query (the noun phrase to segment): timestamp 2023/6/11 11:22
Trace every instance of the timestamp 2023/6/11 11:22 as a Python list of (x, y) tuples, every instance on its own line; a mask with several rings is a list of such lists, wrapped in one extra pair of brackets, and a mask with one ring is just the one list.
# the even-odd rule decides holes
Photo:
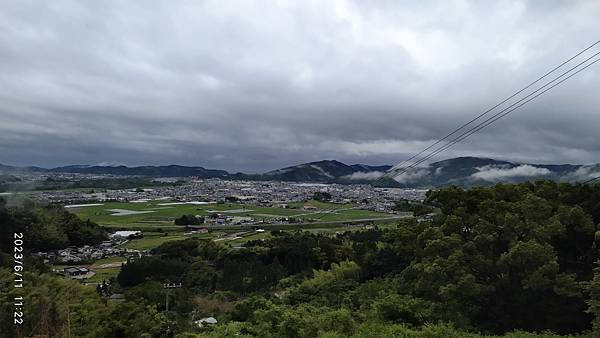
[[(23, 233), (14, 233), (14, 256), (13, 254), (14, 262), (13, 270), (14, 276), (14, 288), (22, 290), (24, 281), (23, 276), (24, 268), (23, 259), (24, 261), (23, 246), (24, 243), (23, 238)], [(23, 324), (24, 320), (24, 313), (23, 308), (24, 304), (22, 295), (14, 297), (13, 301), (14, 311), (14, 324), (19, 325)]]

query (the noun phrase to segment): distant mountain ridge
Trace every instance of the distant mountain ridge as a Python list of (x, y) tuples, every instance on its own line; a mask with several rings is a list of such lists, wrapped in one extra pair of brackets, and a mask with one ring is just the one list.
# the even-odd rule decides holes
[(115, 165), (106, 166), (96, 165), (90, 166), (73, 165), (48, 169), (47, 172), (64, 173), (97, 174), (112, 175), (150, 176), (155, 177), (181, 177), (196, 176), (204, 178), (228, 177), (229, 173), (224, 170), (208, 169), (201, 167), (192, 167), (176, 165), (160, 166), (145, 166), (129, 167), (122, 165), (113, 166)]
[(224, 170), (179, 165), (130, 167), (122, 165), (72, 165), (48, 169), (37, 167), (21, 167), (0, 165), (0, 172), (78, 173), (83, 174), (144, 176), (157, 177), (190, 177), (253, 180), (265, 180), (299, 182), (332, 183), (366, 183), (384, 187), (436, 187), (448, 185), (470, 186), (489, 185), (501, 182), (513, 183), (541, 179), (550, 179), (558, 181), (579, 181), (600, 175), (600, 164), (586, 165), (575, 165), (571, 164), (553, 165), (529, 164), (474, 157), (459, 157), (436, 162), (420, 167), (411, 169), (404, 173), (393, 169), (390, 165), (375, 166), (360, 164), (349, 165), (335, 160), (326, 160), (300, 164), (258, 174), (230, 173)]
[[(373, 166), (361, 164), (348, 165), (335, 160), (322, 160), (324, 161), (312, 162), (288, 167), (267, 172), (257, 177), (267, 180), (296, 181), (321, 182), (325, 182), (345, 180), (351, 181), (356, 177), (361, 177), (361, 174), (378, 173), (382, 174), (392, 167), (388, 165), (378, 166)], [(364, 176), (363, 178), (359, 180), (364, 180)]]
[(292, 166), (259, 174), (230, 173), (224, 170), (212, 169), (207, 169), (203, 167), (196, 167), (175, 165), (161, 166), (142, 166), (130, 167), (122, 165), (74, 165), (64, 166), (48, 169), (36, 167), (20, 167), (0, 165), (0, 171), (15, 172), (23, 172), (70, 173), (108, 175), (120, 175), (162, 177), (187, 177), (192, 176), (204, 178), (244, 179), (259, 180), (275, 180), (305, 182), (328, 182), (338, 180), (352, 180), (354, 175), (360, 178), (364, 175), (375, 173), (380, 176), (392, 166), (373, 166), (361, 164), (348, 165), (334, 160), (325, 160)]
[(39, 167), (31, 166), (23, 167), (6, 165), (0, 164), (0, 172), (25, 172), (32, 171), (36, 172), (41, 171), (47, 171), (47, 169)]
[(600, 164), (582, 165), (564, 164), (560, 165), (532, 164), (503, 161), (486, 158), (472, 157), (459, 157), (432, 163), (426, 166), (411, 169), (406, 172), (399, 171), (387, 173), (386, 177), (379, 180), (379, 184), (386, 186), (419, 187), (438, 187), (447, 185), (472, 186), (490, 185), (501, 182), (514, 183), (543, 179), (572, 182), (585, 180), (594, 177), (600, 176)]

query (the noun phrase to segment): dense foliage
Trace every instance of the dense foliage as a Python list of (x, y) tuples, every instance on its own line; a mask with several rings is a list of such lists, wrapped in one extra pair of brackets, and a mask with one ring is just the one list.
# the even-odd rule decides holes
[[(308, 318), (332, 311), (344, 312), (350, 320), (346, 334), (356, 326), (366, 322), (396, 323), (416, 327), (431, 323), (445, 322), (463, 330), (500, 334), (514, 330), (541, 331), (549, 330), (561, 334), (581, 332), (591, 328), (593, 318), (600, 310), (600, 276), (593, 277), (598, 254), (595, 239), (596, 224), (600, 219), (600, 187), (539, 182), (466, 190), (453, 187), (428, 193), (427, 203), (442, 211), (432, 222), (405, 221), (392, 229), (365, 231), (334, 236), (316, 235), (305, 233), (276, 233), (271, 240), (250, 242), (244, 250), (228, 251), (212, 242), (185, 241), (165, 244), (156, 251), (156, 256), (126, 266), (119, 277), (121, 285), (139, 285), (150, 280), (180, 280), (192, 294), (210, 295), (216, 291), (229, 292), (229, 298), (241, 299), (225, 316), (234, 321), (245, 323), (244, 332), (254, 335), (294, 335), (275, 322), (263, 330), (259, 329), (268, 318), (260, 317), (263, 309)], [(309, 329), (297, 328), (296, 336), (309, 336), (324, 329), (320, 324)]]
[[(130, 301), (118, 302), (108, 301), (100, 297), (92, 287), (82, 285), (74, 281), (51, 275), (28, 272), (24, 276), (27, 286), (22, 289), (10, 288), (14, 275), (6, 269), (0, 269), (0, 288), (7, 301), (3, 301), (0, 305), (0, 337), (30, 337), (35, 336), (42, 337), (140, 337), (142, 333), (158, 336), (166, 331), (168, 322), (164, 314), (157, 310), (156, 305), (146, 305)], [(16, 296), (24, 297), (23, 303), (24, 321), (23, 325), (18, 326), (13, 324), (13, 309), (12, 300)]]
[(332, 197), (332, 196), (330, 193), (322, 191), (316, 191), (313, 196), (313, 200), (324, 202), (330, 201)]
[(23, 206), (7, 208), (4, 200), (0, 198), (0, 252), (12, 253), (13, 247), (13, 233), (20, 232), (25, 233), (24, 248), (31, 252), (54, 250), (74, 246), (93, 245), (102, 242), (106, 237), (105, 231), (97, 225), (89, 220), (83, 221), (73, 214), (58, 206), (37, 207), (28, 203)]
[(13, 175), (5, 174), (0, 174), (0, 193), (8, 191), (13, 186), (19, 182), (21, 181), (21, 179)]
[(420, 216), (428, 214), (433, 212), (434, 208), (415, 201), (411, 201), (404, 199), (396, 201), (395, 205), (391, 208), (395, 211), (402, 212), (412, 212), (414, 216)]
[(204, 223), (204, 217), (192, 215), (193, 214), (186, 214), (174, 220), (174, 224), (179, 225), (199, 225)]

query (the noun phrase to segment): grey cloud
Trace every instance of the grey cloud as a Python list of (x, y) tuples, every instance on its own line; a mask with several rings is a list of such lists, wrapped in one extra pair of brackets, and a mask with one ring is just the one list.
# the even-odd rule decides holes
[(488, 181), (497, 181), (509, 178), (520, 177), (536, 177), (549, 174), (552, 172), (545, 168), (541, 168), (529, 165), (521, 165), (511, 168), (503, 168), (495, 166), (487, 166), (476, 168), (478, 172), (471, 175), (472, 178), (478, 179), (482, 179)]
[(596, 165), (594, 166), (584, 166), (580, 167), (569, 175), (568, 176), (569, 179), (579, 181), (583, 180), (594, 179), (599, 176), (600, 176), (600, 168)]
[(350, 175), (343, 177), (352, 180), (374, 180), (379, 178), (386, 174), (384, 173), (386, 172), (375, 171), (371, 171), (373, 172), (357, 172)]
[[(185, 1), (131, 2), (24, 1), (3, 3), (0, 9), (0, 163), (51, 165), (74, 163), (122, 162), (130, 164), (187, 164), (238, 170), (257, 171), (328, 158), (371, 164), (394, 164), (418, 151), (454, 127), (478, 114), (597, 38), (589, 33), (600, 31), (600, 4), (596, 1), (499, 2), (491, 1), (450, 2), (338, 1), (318, 3), (292, 2)], [(473, 155), (543, 163), (600, 162), (596, 137), (599, 124), (597, 88), (600, 82), (599, 65), (542, 98), (445, 153), (443, 157)]]
[(430, 170), (427, 168), (414, 168), (409, 171), (400, 173), (400, 174), (394, 176), (393, 179), (398, 182), (401, 183), (409, 183), (417, 181), (422, 178), (430, 174)]

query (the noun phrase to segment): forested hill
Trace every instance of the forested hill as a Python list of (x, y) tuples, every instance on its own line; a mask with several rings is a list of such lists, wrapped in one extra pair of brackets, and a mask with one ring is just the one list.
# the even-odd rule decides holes
[(250, 175), (238, 174), (237, 177), (244, 179), (285, 181), (300, 182), (341, 183), (363, 183), (368, 182), (380, 176), (392, 167), (388, 165), (374, 166), (360, 164), (348, 165), (339, 161), (331, 160), (324, 160), (315, 162), (306, 163), (274, 170), (258, 175)]
[(18, 232), (28, 235), (23, 247), (29, 252), (35, 252), (61, 249), (71, 246), (95, 245), (106, 239), (106, 231), (94, 223), (88, 220), (82, 220), (73, 214), (58, 206), (37, 207), (31, 202), (26, 202), (22, 207), (6, 207), (6, 201), (0, 197), (0, 254), (12, 254), (14, 245), (14, 233)]

